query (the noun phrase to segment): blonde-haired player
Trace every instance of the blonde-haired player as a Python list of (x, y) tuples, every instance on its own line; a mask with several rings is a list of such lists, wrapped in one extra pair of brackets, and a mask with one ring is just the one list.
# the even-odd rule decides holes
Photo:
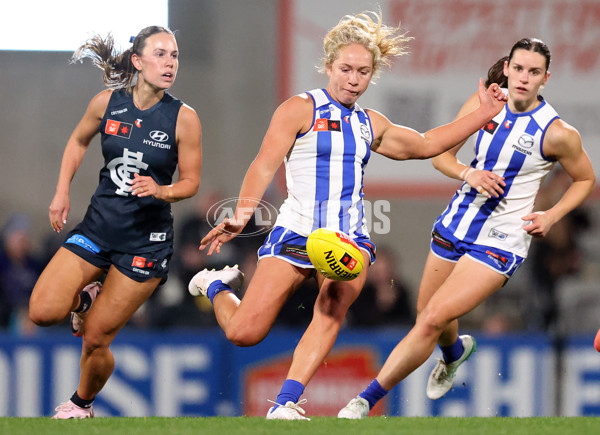
[[(200, 249), (208, 248), (208, 256), (241, 232), (281, 163), (285, 162), (288, 197), (283, 204), (274, 228), (260, 249), (257, 269), (241, 301), (232, 293), (241, 285), (242, 273), (234, 267), (216, 271), (201, 270), (190, 282), (189, 289), (193, 295), (207, 295), (212, 302), (217, 319), (229, 340), (240, 346), (253, 346), (264, 339), (285, 302), (303, 280), (315, 275), (319, 285), (319, 294), (315, 304), (313, 318), (296, 348), (286, 381), (267, 415), (267, 419), (305, 419), (299, 399), (306, 386), (332, 348), (349, 307), (359, 294), (365, 281), (369, 264), (374, 260), (375, 248), (369, 237), (363, 207), (363, 170), (372, 151), (396, 160), (428, 158), (441, 153), (469, 136), (501, 110), (506, 99), (495, 84), (485, 91), (482, 81), (479, 86), (480, 106), (476, 111), (452, 123), (421, 134), (411, 129), (394, 124), (378, 112), (361, 108), (357, 102), (381, 66), (389, 64), (392, 57), (404, 54), (408, 37), (396, 28), (384, 25), (379, 14), (369, 12), (344, 17), (326, 36), (324, 42), (324, 71), (330, 79), (325, 89), (317, 89), (294, 96), (280, 105), (274, 113), (259, 153), (248, 169), (241, 188), (235, 216), (216, 227), (202, 240)], [(315, 271), (306, 254), (306, 237), (314, 230), (321, 227), (346, 232), (363, 250), (365, 268), (357, 279), (345, 282), (329, 280)]]

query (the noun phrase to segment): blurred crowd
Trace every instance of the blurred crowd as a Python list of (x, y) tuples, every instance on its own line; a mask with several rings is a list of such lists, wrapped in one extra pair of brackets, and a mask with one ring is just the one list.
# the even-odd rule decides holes
[[(481, 307), (463, 318), (463, 326), (493, 334), (522, 331), (556, 333), (574, 332), (565, 330), (565, 311), (574, 307), (582, 311), (582, 305), (595, 304), (595, 283), (589, 293), (575, 289), (566, 297), (564, 288), (580, 287), (597, 272), (589, 267), (595, 260), (589, 256), (592, 225), (590, 209), (581, 207), (556, 224), (545, 239), (534, 239), (529, 257), (522, 268), (509, 283)], [(258, 248), (264, 240), (265, 233), (252, 221), (242, 234), (223, 246), (221, 254), (209, 256), (198, 250), (201, 238), (212, 229), (207, 217), (210, 208), (222, 199), (217, 192), (197, 196), (195, 208), (176, 219), (175, 252), (171, 262), (169, 278), (138, 311), (127, 327), (149, 330), (164, 330), (178, 328), (217, 327), (211, 304), (207, 298), (194, 298), (187, 292), (187, 284), (194, 274), (204, 268), (219, 268), (237, 263), (249, 282), (256, 266)], [(53, 233), (35, 250), (31, 238), (31, 217), (25, 214), (15, 212), (2, 224), (0, 236), (0, 328), (7, 332), (26, 335), (39, 332), (28, 319), (28, 300), (38, 276), (62, 241)], [(408, 255), (378, 241), (377, 260), (370, 269), (365, 287), (349, 311), (346, 321), (347, 328), (409, 327), (415, 322), (417, 289), (408, 285), (402, 273), (402, 255)], [(297, 290), (280, 313), (276, 326), (291, 327), (309, 324), (317, 292), (316, 280), (310, 279)], [(537, 200), (537, 209), (543, 209), (563, 193), (569, 181), (562, 171), (553, 171), (543, 186)], [(568, 280), (577, 276), (577, 281)]]

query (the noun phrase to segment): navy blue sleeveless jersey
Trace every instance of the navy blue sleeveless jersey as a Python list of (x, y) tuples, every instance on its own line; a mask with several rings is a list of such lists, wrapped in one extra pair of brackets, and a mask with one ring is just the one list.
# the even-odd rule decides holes
[(179, 111), (183, 103), (166, 92), (160, 102), (144, 112), (135, 107), (132, 94), (123, 89), (113, 92), (100, 125), (102, 151), (105, 163), (99, 174), (99, 184), (79, 228), (103, 249), (131, 253), (151, 252), (173, 244), (173, 220), (170, 204), (152, 197), (138, 197), (130, 194), (130, 186), (135, 174), (152, 177), (158, 185), (170, 185), (179, 159), (176, 141), (176, 123)]

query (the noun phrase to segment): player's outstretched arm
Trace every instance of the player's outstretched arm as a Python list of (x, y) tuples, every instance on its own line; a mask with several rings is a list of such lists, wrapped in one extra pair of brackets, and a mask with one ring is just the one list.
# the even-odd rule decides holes
[(451, 123), (430, 130), (422, 134), (410, 128), (391, 123), (386, 117), (375, 111), (370, 111), (374, 134), (372, 150), (395, 160), (418, 159), (430, 158), (450, 149), (468, 138), (501, 111), (506, 103), (506, 97), (497, 84), (493, 84), (486, 90), (481, 79), (479, 83), (479, 106), (473, 111), (457, 119)]
[(220, 253), (220, 247), (241, 232), (254, 213), (255, 209), (284, 159), (294, 143), (298, 133), (307, 130), (312, 122), (312, 101), (307, 95), (295, 96), (280, 105), (274, 113), (258, 154), (245, 175), (239, 195), (235, 213), (233, 219), (227, 219), (212, 230), (201, 240), (200, 250), (208, 249), (207, 254), (211, 255), (214, 251)]

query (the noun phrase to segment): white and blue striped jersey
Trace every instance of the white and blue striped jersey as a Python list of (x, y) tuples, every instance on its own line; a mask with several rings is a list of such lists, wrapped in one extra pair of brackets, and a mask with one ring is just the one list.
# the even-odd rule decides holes
[(313, 122), (309, 131), (299, 135), (285, 160), (286, 178), (288, 196), (282, 205), (275, 225), (287, 228), (305, 237), (318, 228), (325, 228), (344, 232), (350, 236), (368, 236), (363, 199), (363, 182), (364, 168), (370, 156), (370, 148), (373, 138), (371, 122), (367, 113), (356, 104), (350, 110), (332, 99), (324, 89), (317, 89), (307, 92), (314, 102)]
[(533, 211), (535, 198), (542, 180), (552, 168), (555, 162), (551, 161), (544, 155), (542, 147), (544, 137), (548, 127), (559, 116), (554, 109), (540, 97), (540, 104), (534, 110), (522, 113), (512, 113), (506, 104), (503, 110), (479, 131), (475, 147), (476, 156), (470, 166), (480, 170), (488, 170), (505, 178), (506, 186), (502, 195), (498, 198), (489, 198), (479, 193), (465, 182), (455, 194), (448, 206), (435, 223), (440, 223), (457, 237), (464, 242), (495, 247), (511, 252), (525, 258), (531, 241), (531, 236), (523, 230), (523, 226), (529, 223), (520, 219)]

